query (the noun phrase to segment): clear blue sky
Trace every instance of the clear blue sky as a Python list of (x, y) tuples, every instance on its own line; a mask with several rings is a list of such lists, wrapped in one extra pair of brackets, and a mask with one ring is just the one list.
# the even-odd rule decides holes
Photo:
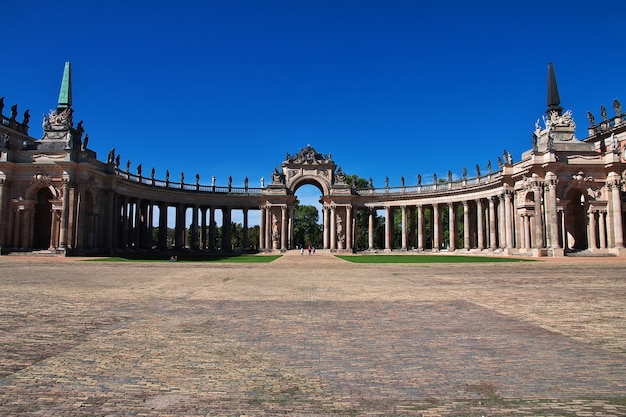
[(586, 136), (588, 109), (599, 119), (599, 105), (605, 105), (611, 116), (614, 97), (626, 102), (625, 3), (617, 1), (523, 1), (519, 2), (447, 1), (240, 1), (45, 1), (5, 0), (0, 8), (2, 27), (0, 96), (5, 96), (5, 115), (12, 104), (18, 103), (20, 116), (27, 107), (31, 110), (31, 136), (41, 137), (40, 116), (56, 106), (64, 62), (72, 61), (74, 121), (83, 120), (90, 146), (102, 161), (114, 146), (124, 163), (130, 159), (133, 173), (140, 162), (147, 173), (154, 165), (158, 179), (169, 169), (175, 179), (183, 171), (190, 182), (198, 172), (206, 185), (214, 174), (220, 186), (232, 175), (234, 185), (241, 185), (247, 175), (251, 186), (258, 186), (260, 177), (269, 178), (273, 167), (308, 144), (325, 154), (329, 152), (346, 173), (373, 178), (375, 186), (383, 186), (386, 175), (395, 186), (404, 175), (407, 185), (417, 183), (417, 173), (430, 180), (433, 172), (444, 178), (449, 170), (459, 177), (465, 165), (471, 175), (477, 162), (485, 171), (488, 159), (494, 164), (505, 147), (517, 161), (530, 146), (535, 120), (545, 114), (547, 63), (554, 62), (563, 109), (572, 109), (579, 139)]

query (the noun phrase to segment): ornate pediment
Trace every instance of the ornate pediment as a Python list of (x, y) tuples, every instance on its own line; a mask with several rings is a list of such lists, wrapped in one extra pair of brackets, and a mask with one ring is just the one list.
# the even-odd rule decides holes
[(323, 155), (317, 151), (309, 145), (308, 145), (298, 153), (294, 155), (287, 153), (285, 163), (294, 164), (316, 164), (332, 162), (331, 154)]

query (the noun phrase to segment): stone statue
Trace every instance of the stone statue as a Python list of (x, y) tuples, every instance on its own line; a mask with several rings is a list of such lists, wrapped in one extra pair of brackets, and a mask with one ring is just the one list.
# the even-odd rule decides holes
[(264, 177), (261, 177), (260, 180), (260, 184), (261, 188), (265, 188)]
[(369, 178), (369, 187), (372, 188), (373, 188), (373, 180), (371, 176)]
[(613, 132), (610, 138), (610, 151), (616, 154), (619, 154), (620, 152), (620, 145), (619, 141), (615, 135)]
[(211, 184), (213, 188), (214, 187), (216, 186), (216, 177), (214, 176), (212, 176), (212, 180)]
[(601, 112), (602, 120), (605, 121), (607, 120), (607, 115), (606, 108), (604, 106), (600, 106), (601, 110)]
[(107, 164), (113, 164), (115, 159), (115, 148), (113, 148), (109, 151), (107, 159)]
[(151, 179), (154, 179), (155, 177), (155, 168), (153, 167), (151, 171)]
[(249, 180), (247, 176), (246, 176), (244, 180), (244, 187), (246, 191), (248, 188)]
[(184, 173), (185, 172), (181, 171), (180, 179), (180, 183), (181, 185), (184, 184)]
[(90, 136), (86, 135), (83, 141), (81, 148), (82, 151), (86, 150), (88, 145), (89, 137)]
[(23, 122), (21, 123), (25, 126), (29, 126), (28, 125), (30, 118), (29, 110), (27, 109), (24, 113), (23, 118)]
[(126, 172), (128, 173), (130, 170), (131, 162), (132, 161), (128, 160), (126, 166)]
[(450, 182), (451, 184), (452, 180), (452, 173), (450, 169), (448, 172), (448, 182)]
[(589, 121), (590, 127), (594, 126), (595, 124), (595, 118), (591, 112), (589, 111), (588, 110), (587, 115)]
[(137, 174), (140, 178), (142, 175), (142, 164), (139, 164), (137, 167)]
[(405, 180), (404, 176), (401, 176), (401, 184), (404, 189), (405, 184)]
[(166, 182), (169, 182), (170, 176), (169, 170), (166, 170)]
[(388, 188), (389, 186), (389, 180), (388, 176), (386, 176), (385, 183), (385, 188)]
[(117, 169), (119, 169), (120, 165), (121, 156), (118, 154), (115, 160), (115, 164)]
[(476, 173), (477, 177), (480, 177), (481, 175), (480, 168), (479, 164), (476, 164)]
[(435, 173), (433, 173), (433, 183), (436, 184), (437, 184), (437, 174)]
[(0, 114), (1, 116), (3, 111), (4, 105), (4, 96), (2, 97), (0, 97)]
[(534, 132), (532, 135), (532, 148), (533, 152), (537, 152), (538, 150), (538, 137)]
[(339, 167), (335, 175), (336, 182), (339, 184), (344, 184), (345, 182), (345, 175), (341, 167)]
[(501, 157), (499, 156), (498, 155), (497, 160), (498, 168), (501, 169), (502, 169), (503, 165), (503, 162)]
[(0, 148), (7, 149), (8, 149), (9, 145), (9, 134), (7, 133), (3, 134), (5, 135), (0, 136)]
[(196, 178), (195, 176), (196, 180), (196, 185), (200, 184), (199, 183), (200, 177), (198, 173), (196, 173)]
[(622, 108), (621, 104), (619, 100), (615, 99), (613, 103), (614, 111), (615, 109), (615, 114), (616, 116), (620, 116), (622, 113)]
[(489, 159), (487, 166), (489, 176), (490, 175), (492, 174), (492, 165), (490, 160)]
[(228, 183), (228, 188), (230, 192), (232, 188), (232, 176), (229, 176)]
[(422, 181), (422, 177), (421, 174), (418, 174), (417, 178), (418, 182), (418, 186), (421, 186)]
[(14, 104), (11, 108), (11, 120), (15, 121), (17, 116), (18, 111), (17, 108), (17, 104)]
[(465, 167), (463, 167), (463, 177), (465, 181), (467, 178), (467, 168)]

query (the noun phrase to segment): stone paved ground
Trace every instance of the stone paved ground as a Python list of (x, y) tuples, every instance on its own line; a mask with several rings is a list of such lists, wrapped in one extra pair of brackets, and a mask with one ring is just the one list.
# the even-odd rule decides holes
[(356, 265), (319, 252), (312, 256), (291, 253), (270, 264), (92, 263), (71, 259), (0, 258), (0, 416), (249, 416), (283, 415), (356, 416), (364, 415), (485, 416), (489, 415), (626, 416), (626, 261), (614, 258), (498, 264), (418, 265)]

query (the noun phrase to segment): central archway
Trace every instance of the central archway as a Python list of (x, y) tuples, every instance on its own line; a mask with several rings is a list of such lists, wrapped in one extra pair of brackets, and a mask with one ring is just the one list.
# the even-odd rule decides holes
[(295, 190), (295, 194), (297, 201), (294, 210), (294, 236), (293, 236), (295, 248), (308, 247), (310, 246), (319, 249), (323, 248), (323, 211), (321, 203), (321, 193), (323, 192), (319, 186), (315, 184), (308, 183), (299, 185)]

